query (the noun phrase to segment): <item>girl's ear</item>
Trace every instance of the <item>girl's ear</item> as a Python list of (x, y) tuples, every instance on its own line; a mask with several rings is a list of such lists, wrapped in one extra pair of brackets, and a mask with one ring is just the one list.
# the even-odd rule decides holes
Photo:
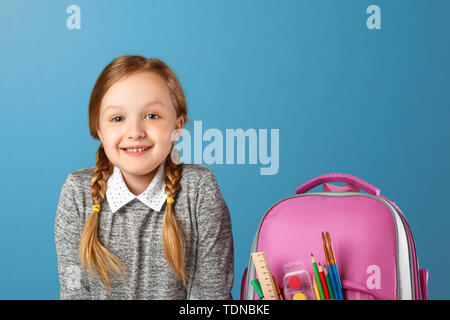
[(177, 119), (177, 123), (176, 128), (178, 129), (182, 129), (183, 127), (184, 122), (184, 118), (181, 116)]
[(102, 137), (101, 133), (99, 129), (96, 130), (98, 136), (101, 141), (102, 141)]
[(183, 123), (184, 125), (184, 119), (183, 117), (179, 117), (177, 120), (176, 128), (172, 133), (171, 140), (174, 141), (178, 141), (182, 133)]

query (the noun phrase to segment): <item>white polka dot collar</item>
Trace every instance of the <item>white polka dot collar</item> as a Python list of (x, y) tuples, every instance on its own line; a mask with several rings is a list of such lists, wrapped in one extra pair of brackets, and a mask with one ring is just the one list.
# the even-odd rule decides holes
[(114, 166), (114, 170), (107, 182), (107, 186), (106, 197), (112, 212), (114, 213), (122, 207), (137, 197), (142, 202), (152, 209), (159, 212), (167, 198), (165, 191), (165, 162), (160, 165), (155, 176), (145, 191), (137, 196), (130, 191), (125, 183), (121, 172), (118, 167)]

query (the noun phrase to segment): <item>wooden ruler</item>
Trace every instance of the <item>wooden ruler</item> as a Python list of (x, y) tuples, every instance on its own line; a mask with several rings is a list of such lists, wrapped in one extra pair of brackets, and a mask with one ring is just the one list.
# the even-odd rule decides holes
[(253, 261), (258, 277), (264, 296), (264, 300), (278, 300), (279, 298), (277, 292), (267, 260), (264, 250), (260, 252), (252, 252), (251, 254)]

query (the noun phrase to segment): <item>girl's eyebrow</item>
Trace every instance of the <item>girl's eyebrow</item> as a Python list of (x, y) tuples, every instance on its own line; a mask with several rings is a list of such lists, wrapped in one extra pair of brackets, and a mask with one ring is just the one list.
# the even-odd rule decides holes
[[(162, 106), (164, 106), (164, 105), (161, 101), (157, 100), (150, 102), (146, 102), (148, 103), (144, 104), (144, 108), (150, 106), (154, 105), (159, 104)], [(122, 108), (122, 106), (118, 105), (108, 105), (104, 110), (105, 113), (108, 109), (118, 108)]]

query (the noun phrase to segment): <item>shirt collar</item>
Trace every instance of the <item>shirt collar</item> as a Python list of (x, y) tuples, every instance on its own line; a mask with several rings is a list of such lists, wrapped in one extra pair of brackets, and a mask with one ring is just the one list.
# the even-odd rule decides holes
[(152, 209), (159, 212), (167, 198), (165, 191), (165, 163), (163, 162), (160, 166), (155, 176), (145, 191), (137, 196), (130, 191), (125, 183), (120, 169), (115, 166), (112, 174), (107, 182), (107, 186), (106, 197), (112, 212), (114, 213), (126, 204), (136, 198), (137, 198), (142, 202)]

